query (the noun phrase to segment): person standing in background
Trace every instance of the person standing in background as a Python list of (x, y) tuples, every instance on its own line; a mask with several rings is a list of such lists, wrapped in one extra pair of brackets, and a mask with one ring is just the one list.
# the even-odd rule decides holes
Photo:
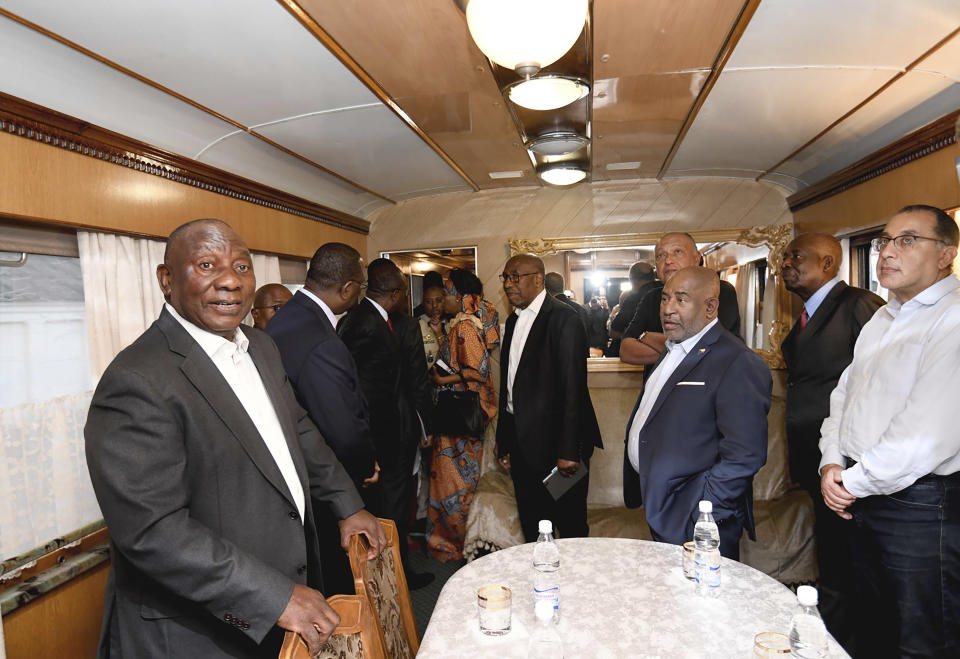
[(264, 331), (268, 323), (284, 304), (292, 298), (292, 292), (281, 284), (271, 283), (258, 288), (254, 297), (254, 305), (251, 312), (255, 327)]

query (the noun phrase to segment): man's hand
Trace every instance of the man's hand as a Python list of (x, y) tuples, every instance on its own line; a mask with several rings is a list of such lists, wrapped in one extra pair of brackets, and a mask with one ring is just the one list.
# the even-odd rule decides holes
[(349, 549), (350, 536), (361, 534), (365, 535), (370, 545), (370, 549), (367, 555), (367, 560), (375, 558), (387, 545), (386, 535), (378, 519), (364, 509), (362, 509), (339, 522), (341, 537), (341, 545), (345, 551)]
[(579, 467), (579, 462), (567, 460), (561, 458), (557, 460), (557, 467), (564, 477), (568, 477), (573, 476), (577, 471)]
[(837, 464), (828, 464), (821, 469), (821, 491), (826, 505), (844, 519), (852, 519), (852, 515), (845, 510), (857, 499), (847, 491), (842, 482), (841, 474), (843, 467)]
[(511, 467), (510, 454), (506, 454), (498, 458), (498, 462), (502, 468), (506, 470), (509, 474)]
[(379, 481), (380, 469), (378, 462), (375, 461), (374, 472), (372, 476), (363, 480), (362, 487), (368, 487), (375, 484)]
[(300, 584), (296, 584), (290, 599), (283, 612), (277, 622), (278, 626), (284, 629), (299, 633), (306, 643), (311, 656), (317, 655), (340, 621), (339, 615), (329, 605), (321, 592)]

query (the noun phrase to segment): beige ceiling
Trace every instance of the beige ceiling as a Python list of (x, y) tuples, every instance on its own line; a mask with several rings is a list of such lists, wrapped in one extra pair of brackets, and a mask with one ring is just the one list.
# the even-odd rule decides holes
[[(360, 217), (398, 201), (455, 192), (539, 185), (519, 132), (487, 62), (469, 37), (464, 16), (454, 0), (167, 0), (158, 3), (145, 0), (0, 0), (0, 91)], [(796, 192), (960, 106), (960, 1), (944, 0), (593, 0), (592, 186), (609, 180), (714, 176), (763, 180)], [(490, 172), (521, 171), (520, 178), (491, 179)], [(608, 169), (608, 164), (641, 162), (637, 169)]]

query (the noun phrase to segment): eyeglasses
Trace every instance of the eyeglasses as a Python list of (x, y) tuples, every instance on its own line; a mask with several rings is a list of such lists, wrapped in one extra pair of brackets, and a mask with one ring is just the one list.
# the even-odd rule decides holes
[(278, 312), (279, 310), (283, 305), (284, 304), (275, 304), (270, 306), (262, 307), (254, 307), (255, 309), (260, 310), (272, 309), (274, 313)]
[(879, 253), (892, 242), (898, 250), (904, 250), (911, 249), (916, 246), (918, 240), (925, 240), (943, 243), (942, 239), (921, 236), (910, 234), (901, 234), (895, 237), (885, 236), (881, 236), (871, 240), (872, 249), (875, 253)]
[(350, 279), (352, 280), (348, 280), (348, 283), (354, 283), (358, 284), (359, 287), (361, 291), (362, 291), (367, 288), (367, 284), (368, 285), (366, 281), (354, 280)]
[(521, 278), (524, 277), (539, 274), (538, 272), (531, 272), (527, 273), (518, 273), (510, 274), (504, 273), (499, 276), (499, 279), (505, 284), (508, 280), (515, 284), (519, 283)]

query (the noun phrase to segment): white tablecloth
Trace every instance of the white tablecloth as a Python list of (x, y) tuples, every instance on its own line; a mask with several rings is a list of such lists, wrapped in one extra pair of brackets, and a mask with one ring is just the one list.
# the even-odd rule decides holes
[[(558, 541), (561, 554), (561, 619), (558, 629), (564, 644), (564, 658), (680, 657), (751, 657), (754, 635), (762, 631), (789, 632), (790, 619), (797, 607), (795, 594), (767, 575), (735, 561), (721, 560), (722, 585), (719, 599), (707, 599), (696, 596), (694, 584), (683, 577), (679, 546), (638, 540), (607, 538), (577, 538)], [(442, 590), (421, 645), (418, 657), (495, 657), (499, 659), (527, 656), (527, 643), (535, 622), (533, 612), (533, 543), (504, 549), (467, 564), (451, 577)], [(503, 637), (487, 637), (478, 631), (476, 590), (483, 585), (505, 585), (513, 590), (512, 631)], [(831, 637), (831, 658), (848, 656)]]

